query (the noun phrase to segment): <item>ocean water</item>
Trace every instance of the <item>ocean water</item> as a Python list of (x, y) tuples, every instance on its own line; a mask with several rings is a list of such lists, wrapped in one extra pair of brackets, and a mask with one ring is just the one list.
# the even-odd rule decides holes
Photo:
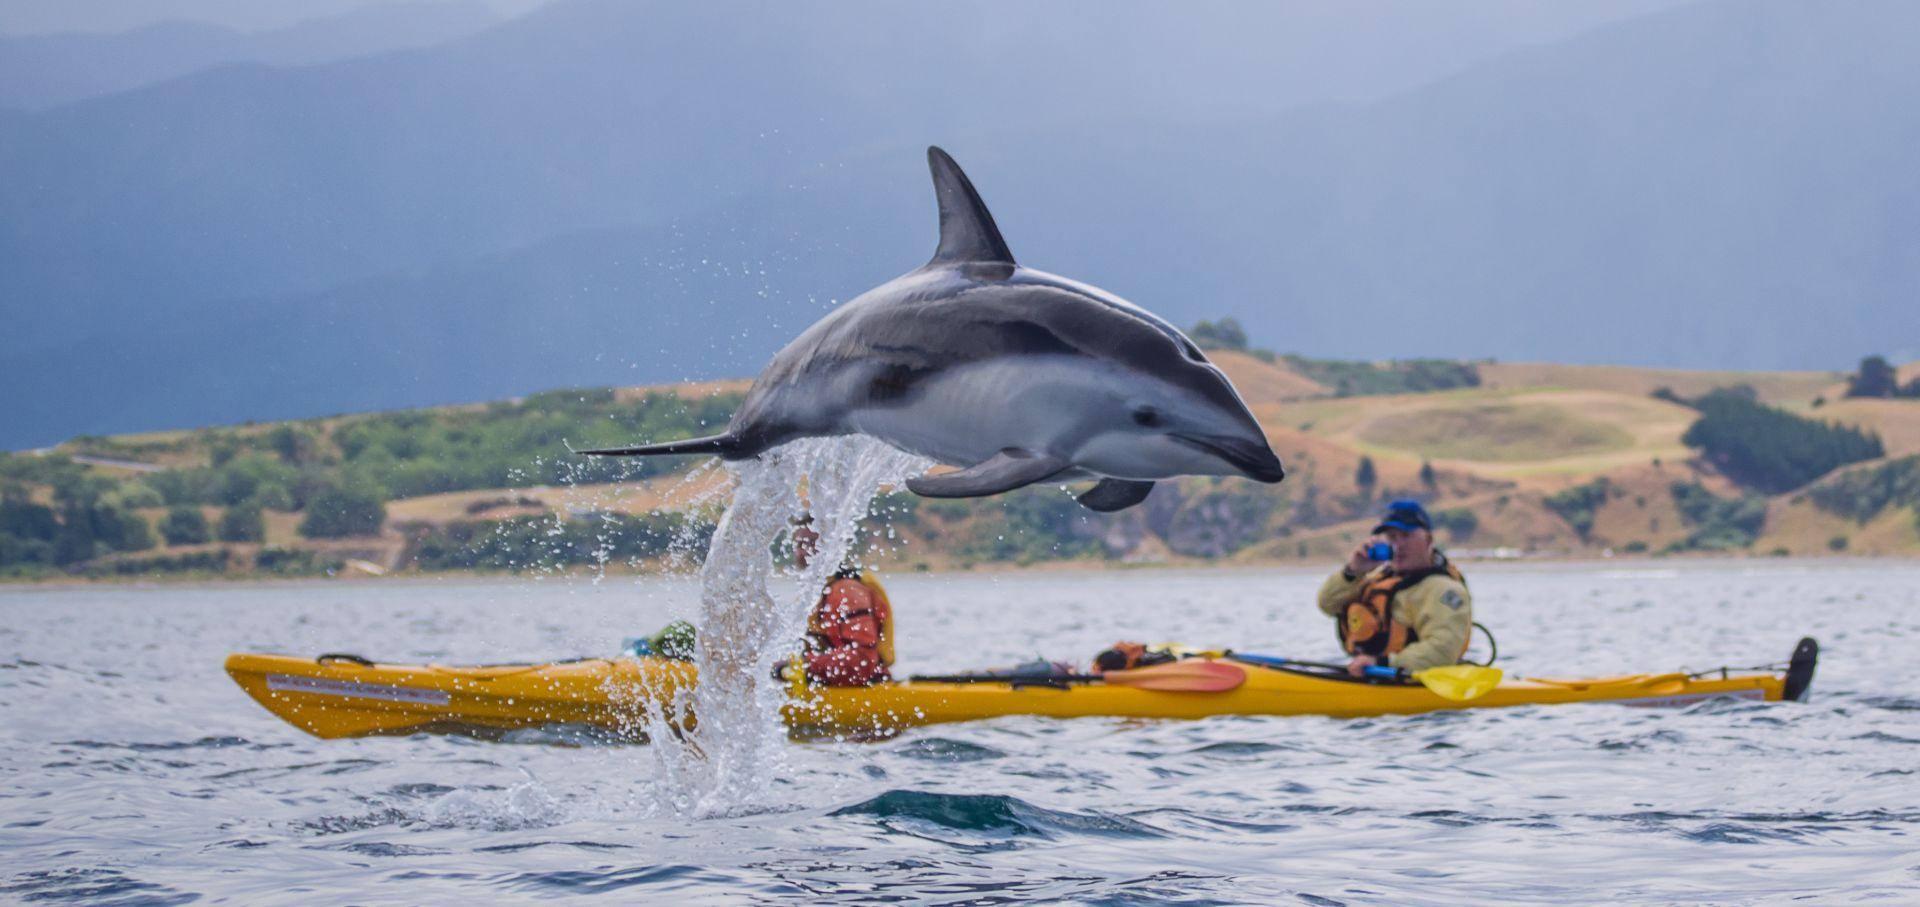
[[(763, 810), (724, 818), (691, 818), (665, 809), (649, 748), (534, 734), (506, 743), (442, 737), (315, 741), (254, 705), (220, 671), (228, 651), (350, 651), (394, 661), (489, 662), (612, 653), (623, 639), (695, 611), (699, 590), (688, 580), (406, 581), (0, 590), (0, 902), (113, 904), (518, 902), (578, 898), (675, 903), (1304, 903), (1308, 904), (1920, 902), (1920, 563), (1723, 561), (1468, 566), (1479, 618), (1495, 628), (1509, 672), (1560, 675), (1780, 662), (1802, 634), (1821, 639), (1823, 658), (1808, 704), (1710, 701), (1674, 711), (1587, 704), (1361, 720), (1228, 718), (1193, 722), (1011, 719), (913, 730), (887, 741), (785, 743)], [(1304, 657), (1331, 655), (1331, 627), (1310, 604), (1319, 571), (1218, 569), (925, 575), (893, 578), (903, 670), (938, 672), (1045, 657), (1084, 659), (1116, 639), (1189, 641)]]

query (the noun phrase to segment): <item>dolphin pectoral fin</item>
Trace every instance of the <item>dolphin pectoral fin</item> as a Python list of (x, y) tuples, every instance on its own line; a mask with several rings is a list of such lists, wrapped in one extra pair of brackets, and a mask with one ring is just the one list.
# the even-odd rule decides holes
[(1085, 508), (1098, 512), (1113, 512), (1131, 507), (1145, 500), (1154, 487), (1155, 482), (1107, 478), (1099, 482), (1091, 489), (1075, 498)]
[(727, 459), (738, 459), (753, 454), (742, 450), (739, 438), (731, 434), (721, 434), (706, 437), (621, 448), (604, 448), (574, 451), (578, 454), (592, 456), (639, 456), (705, 454), (715, 454)]
[(998, 494), (1043, 480), (1068, 468), (1071, 464), (1064, 459), (1041, 455), (1017, 448), (1007, 448), (975, 466), (955, 472), (909, 479), (906, 486), (916, 494), (927, 497), (944, 498), (978, 497)]

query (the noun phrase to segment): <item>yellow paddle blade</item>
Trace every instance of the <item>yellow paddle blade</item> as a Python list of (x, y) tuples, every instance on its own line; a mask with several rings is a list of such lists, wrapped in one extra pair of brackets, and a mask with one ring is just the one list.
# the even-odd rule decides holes
[(1503, 673), (1500, 669), (1475, 665), (1457, 664), (1426, 669), (1413, 673), (1413, 678), (1435, 694), (1452, 701), (1465, 701), (1480, 697), (1492, 690), (1502, 681)]

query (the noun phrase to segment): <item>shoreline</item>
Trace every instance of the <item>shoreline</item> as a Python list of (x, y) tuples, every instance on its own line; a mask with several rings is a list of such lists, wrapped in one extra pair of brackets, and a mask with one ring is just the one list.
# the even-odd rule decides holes
[[(477, 586), (624, 581), (638, 579), (695, 581), (698, 572), (677, 573), (623, 570), (598, 573), (591, 571), (562, 571), (535, 573), (462, 571), (286, 577), (196, 575), (94, 578), (58, 577), (43, 579), (0, 578), (0, 596), (41, 591), (92, 589), (229, 589), (353, 585), (407, 585), (452, 584)], [(1475, 569), (1514, 573), (1585, 566), (1616, 566), (1626, 568), (1709, 569), (1716, 566), (1759, 565), (1800, 568), (1888, 565), (1920, 567), (1920, 558), (1897, 555), (1796, 556), (1695, 554), (1680, 555), (1550, 556), (1459, 560)], [(1097, 573), (1144, 571), (1176, 573), (1214, 573), (1295, 572), (1316, 574), (1334, 569), (1339, 564), (1297, 560), (1276, 560), (1249, 562), (1202, 562), (1106, 563), (1091, 561), (1054, 561), (1029, 565), (1001, 564), (963, 569), (877, 571), (889, 578)]]

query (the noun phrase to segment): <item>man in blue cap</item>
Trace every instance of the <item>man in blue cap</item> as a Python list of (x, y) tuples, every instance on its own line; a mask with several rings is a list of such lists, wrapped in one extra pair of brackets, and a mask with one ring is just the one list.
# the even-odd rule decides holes
[(1338, 638), (1351, 657), (1347, 671), (1361, 677), (1366, 666), (1387, 665), (1409, 673), (1433, 667), (1458, 663), (1466, 652), (1472, 627), (1472, 602), (1463, 576), (1433, 544), (1430, 518), (1419, 502), (1402, 500), (1390, 503), (1384, 519), (1373, 529), (1371, 537), (1356, 548), (1346, 565), (1323, 584), (1317, 600), (1321, 611), (1335, 618)]

